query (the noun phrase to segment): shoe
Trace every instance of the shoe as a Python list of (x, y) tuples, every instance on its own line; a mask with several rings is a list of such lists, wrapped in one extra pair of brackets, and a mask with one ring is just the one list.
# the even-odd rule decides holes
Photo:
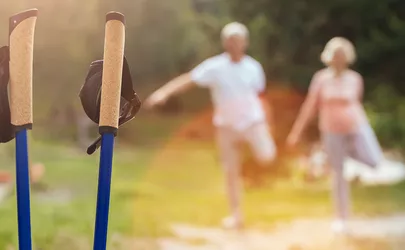
[(228, 216), (230, 217), (227, 217), (222, 220), (222, 224), (223, 228), (232, 230), (236, 229), (237, 230), (243, 229), (244, 226), (242, 221), (233, 216)]
[(342, 220), (336, 220), (332, 222), (331, 229), (334, 234), (339, 235), (348, 235), (349, 233), (349, 231), (346, 222)]

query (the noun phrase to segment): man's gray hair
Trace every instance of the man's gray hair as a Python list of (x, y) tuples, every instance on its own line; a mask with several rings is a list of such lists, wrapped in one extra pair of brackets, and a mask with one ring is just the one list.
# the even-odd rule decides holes
[(225, 40), (232, 36), (239, 36), (243, 37), (247, 39), (249, 38), (249, 32), (246, 26), (238, 22), (233, 22), (224, 26), (221, 33), (221, 39), (224, 40)]

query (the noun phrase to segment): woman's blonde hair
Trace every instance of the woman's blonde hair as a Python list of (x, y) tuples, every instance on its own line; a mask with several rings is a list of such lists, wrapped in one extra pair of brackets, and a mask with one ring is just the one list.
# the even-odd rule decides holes
[(347, 63), (349, 64), (353, 64), (356, 60), (356, 54), (354, 46), (348, 39), (341, 37), (334, 37), (327, 43), (321, 55), (321, 60), (325, 65), (329, 65), (333, 59), (333, 57), (337, 49), (342, 49), (346, 57)]

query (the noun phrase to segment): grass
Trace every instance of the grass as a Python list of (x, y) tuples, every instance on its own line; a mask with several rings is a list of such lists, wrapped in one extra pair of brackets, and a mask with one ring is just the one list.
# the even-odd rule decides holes
[[(210, 145), (180, 145), (174, 142), (158, 149), (146, 148), (132, 148), (118, 147), (114, 157), (113, 180), (110, 215), (109, 234), (109, 249), (116, 249), (114, 239), (122, 237), (156, 238), (170, 235), (169, 227), (171, 223), (185, 223), (197, 225), (216, 226), (220, 220), (227, 212), (221, 170), (215, 154)], [(73, 249), (80, 250), (91, 249), (94, 224), (98, 170), (98, 154), (89, 157), (82, 151), (70, 147), (44, 143), (35, 143), (32, 150), (33, 161), (40, 161), (45, 164), (47, 171), (44, 181), (51, 190), (69, 190), (73, 198), (63, 202), (55, 198), (44, 200), (42, 195), (32, 191), (32, 213), (33, 237), (36, 247), (45, 250), (55, 250)], [(244, 210), (249, 226), (257, 228), (270, 228), (275, 222), (286, 221), (299, 217), (328, 217), (331, 213), (328, 190), (324, 186), (318, 187), (302, 186), (284, 182), (280, 185), (264, 188), (247, 190), (244, 198)], [(354, 210), (357, 215), (373, 216), (397, 213), (405, 211), (405, 201), (402, 197), (405, 190), (405, 183), (389, 187), (363, 188), (354, 188)], [(15, 197), (13, 196), (0, 206), (0, 250), (12, 246), (17, 246), (17, 225)], [(0, 149), (0, 161), (2, 169), (11, 171), (13, 167), (13, 155), (12, 145), (2, 145)]]

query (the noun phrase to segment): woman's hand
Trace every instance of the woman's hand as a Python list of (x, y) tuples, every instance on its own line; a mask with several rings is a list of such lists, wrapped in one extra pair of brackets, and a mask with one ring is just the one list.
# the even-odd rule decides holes
[(286, 143), (288, 147), (295, 147), (298, 143), (299, 139), (299, 135), (296, 133), (291, 132), (288, 136), (286, 140)]

